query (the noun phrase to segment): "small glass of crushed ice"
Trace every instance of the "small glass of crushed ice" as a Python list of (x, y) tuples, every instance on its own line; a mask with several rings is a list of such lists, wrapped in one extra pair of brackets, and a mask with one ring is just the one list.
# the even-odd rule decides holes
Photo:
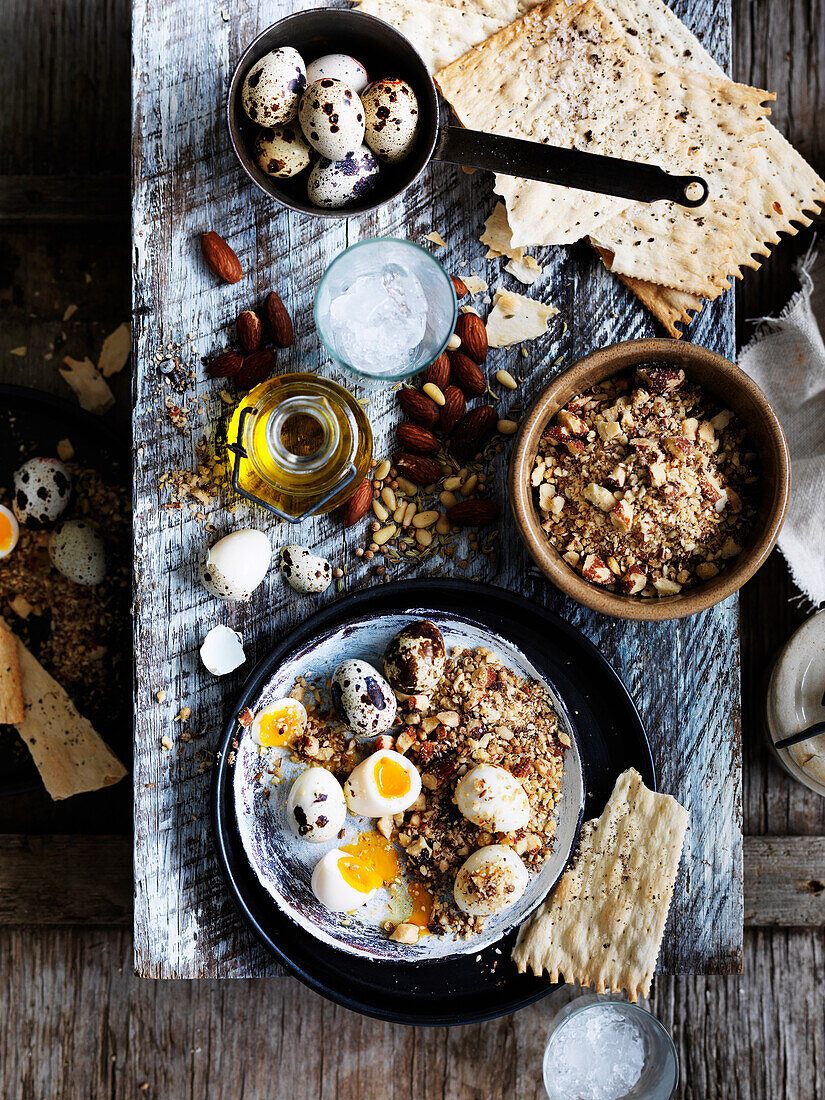
[(669, 1100), (674, 1096), (679, 1077), (678, 1058), (670, 1035), (656, 1018), (640, 1007), (617, 998), (587, 994), (573, 1000), (562, 1009), (553, 1021), (544, 1053), (543, 1078), (548, 1100)]
[(361, 241), (347, 248), (334, 259), (318, 284), (314, 305), (315, 325), (324, 346), (338, 365), (363, 377), (395, 381), (414, 375), (428, 366), (444, 349), (453, 332), (458, 310), (452, 281), (440, 263), (428, 252), (412, 242), (393, 238), (375, 238)]

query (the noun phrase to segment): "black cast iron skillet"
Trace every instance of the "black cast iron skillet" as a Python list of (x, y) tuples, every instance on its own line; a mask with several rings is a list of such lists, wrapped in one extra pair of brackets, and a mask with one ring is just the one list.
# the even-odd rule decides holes
[[(420, 55), (406, 37), (382, 20), (355, 10), (317, 8), (284, 17), (258, 36), (242, 55), (230, 83), (227, 111), (231, 144), (245, 172), (261, 190), (290, 209), (324, 218), (348, 217), (376, 209), (405, 191), (420, 175), (432, 159), (645, 202), (669, 200), (690, 208), (702, 205), (708, 196), (708, 185), (698, 176), (671, 176), (657, 166), (440, 124), (438, 95), (432, 79)], [(307, 63), (327, 53), (349, 53), (365, 65), (371, 80), (392, 76), (406, 80), (415, 90), (419, 105), (419, 134), (413, 151), (401, 164), (382, 167), (377, 186), (361, 200), (339, 209), (322, 209), (310, 203), (306, 194), (307, 172), (286, 180), (275, 179), (260, 171), (253, 154), (257, 126), (248, 119), (241, 104), (242, 85), (248, 71), (263, 56), (279, 46), (293, 46)]]

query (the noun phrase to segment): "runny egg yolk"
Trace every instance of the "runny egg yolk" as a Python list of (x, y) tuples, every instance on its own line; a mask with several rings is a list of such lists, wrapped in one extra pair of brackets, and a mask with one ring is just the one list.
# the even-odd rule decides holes
[(5, 555), (12, 549), (16, 539), (16, 533), (15, 526), (5, 508), (0, 509), (0, 555)]
[(404, 797), (411, 789), (411, 780), (408, 770), (395, 760), (382, 756), (376, 762), (374, 772), (375, 781), (378, 792), (381, 796), (390, 799)]
[(259, 717), (257, 721), (258, 736), (262, 747), (282, 747), (293, 743), (304, 731), (305, 725), (302, 709), (285, 700), (280, 704), (275, 704)]
[(415, 881), (408, 885), (408, 892), (413, 905), (412, 914), (405, 919), (405, 923), (410, 923), (422, 928), (427, 928), (431, 917), (434, 899), (431, 893), (422, 883)]
[(390, 842), (378, 833), (368, 832), (360, 834), (353, 844), (342, 846), (341, 850), (349, 855), (339, 860), (339, 869), (344, 880), (355, 889), (365, 893), (384, 885), (388, 885), (397, 879), (400, 873), (400, 867), (396, 851)]

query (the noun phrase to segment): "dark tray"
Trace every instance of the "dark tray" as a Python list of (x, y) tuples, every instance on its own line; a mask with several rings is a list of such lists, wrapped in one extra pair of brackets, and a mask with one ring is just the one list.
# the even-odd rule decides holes
[(538, 1000), (555, 987), (547, 979), (518, 974), (510, 958), (515, 931), (480, 953), (454, 956), (441, 962), (418, 965), (380, 962), (339, 952), (304, 932), (283, 913), (251, 871), (237, 833), (228, 756), (238, 713), (254, 699), (287, 653), (321, 631), (352, 617), (431, 606), (473, 618), (512, 641), (557, 688), (576, 725), (582, 754), (586, 790), (585, 819), (600, 814), (619, 773), (633, 765), (650, 788), (657, 787), (653, 761), (644, 728), (626, 688), (592, 643), (578, 630), (548, 610), (502, 588), (452, 580), (423, 579), (371, 588), (332, 603), (292, 631), (252, 672), (231, 710), (216, 754), (212, 785), (213, 836), (219, 864), (234, 898), (256, 935), (290, 973), (316, 992), (345, 1007), (379, 1019), (422, 1026), (463, 1024), (507, 1014)]

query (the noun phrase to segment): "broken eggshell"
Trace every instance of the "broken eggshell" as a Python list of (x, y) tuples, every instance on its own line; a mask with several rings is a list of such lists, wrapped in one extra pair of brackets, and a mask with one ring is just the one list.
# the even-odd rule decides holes
[(217, 598), (228, 601), (247, 601), (262, 581), (268, 571), (271, 560), (271, 547), (268, 536), (263, 532), (252, 529), (244, 529), (232, 533), (219, 540), (208, 552), (202, 575), (203, 586)]
[(394, 689), (407, 694), (430, 694), (439, 682), (445, 666), (445, 649), (443, 637), (437, 626), (427, 620), (421, 620), (407, 625), (393, 637), (384, 655), (384, 673)]
[(325, 591), (332, 579), (332, 570), (329, 562), (313, 554), (305, 547), (293, 543), (282, 548), (280, 554), (280, 566), (283, 576), (295, 590), (304, 594), (315, 594)]
[(350, 659), (342, 662), (333, 673), (331, 691), (340, 716), (353, 731), (360, 735), (371, 736), (385, 732), (394, 724), (398, 704), (390, 686), (378, 670), (366, 661)]
[(245, 662), (246, 656), (243, 647), (243, 640), (241, 635), (227, 626), (220, 624), (210, 629), (203, 641), (200, 650), (201, 661), (209, 672), (216, 676), (223, 676), (233, 671)]

